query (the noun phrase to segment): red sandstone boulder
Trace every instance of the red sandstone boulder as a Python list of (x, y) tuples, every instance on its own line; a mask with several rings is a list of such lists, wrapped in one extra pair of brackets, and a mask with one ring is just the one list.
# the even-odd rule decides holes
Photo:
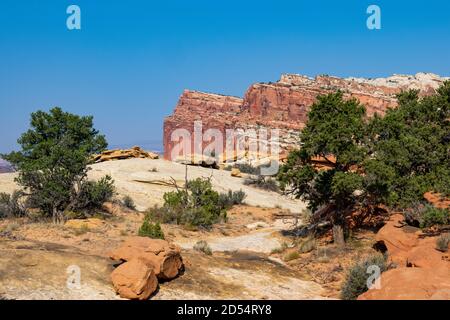
[(450, 266), (449, 255), (436, 250), (436, 241), (437, 237), (423, 237), (422, 232), (418, 229), (403, 225), (403, 216), (398, 214), (392, 216), (383, 228), (380, 229), (376, 236), (378, 244), (383, 243), (386, 247), (390, 259), (397, 264), (397, 268), (386, 271), (381, 276), (381, 289), (372, 289), (357, 297), (361, 300), (376, 299), (398, 300), (407, 299), (442, 299), (446, 300), (450, 299)]
[(145, 260), (139, 258), (135, 258), (118, 266), (111, 274), (112, 283), (117, 293), (123, 298), (130, 299), (147, 300), (151, 295), (157, 289), (158, 283), (157, 277), (156, 277), (153, 266), (148, 264)]
[(428, 299), (443, 300), (450, 300), (450, 269), (438, 271), (429, 268), (399, 268), (386, 271), (381, 276), (381, 289), (372, 289), (359, 296), (357, 300), (405, 300), (409, 299), (420, 300)]
[(403, 215), (399, 214), (396, 214), (391, 216), (389, 221), (380, 229), (376, 235), (376, 240), (380, 243), (386, 246), (390, 259), (399, 266), (406, 266), (408, 259), (408, 252), (418, 244), (418, 235), (413, 228), (409, 232), (405, 232), (405, 227), (402, 227), (402, 223), (404, 219)]
[(130, 237), (118, 248), (112, 251), (109, 255), (112, 260), (129, 261), (137, 258), (141, 259), (149, 265), (153, 267), (156, 276), (162, 280), (169, 280), (176, 277), (184, 267), (179, 247), (164, 240), (158, 239), (153, 239), (145, 237)]

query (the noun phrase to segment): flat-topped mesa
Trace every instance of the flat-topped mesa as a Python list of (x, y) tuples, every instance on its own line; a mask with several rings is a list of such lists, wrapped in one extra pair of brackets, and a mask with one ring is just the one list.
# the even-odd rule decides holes
[[(387, 109), (397, 105), (396, 95), (404, 90), (417, 89), (421, 96), (433, 94), (443, 81), (450, 79), (427, 73), (419, 73), (414, 76), (402, 75), (394, 75), (390, 77), (373, 79), (355, 78), (341, 78), (325, 75), (321, 75), (314, 78), (295, 74), (283, 74), (278, 82), (270, 83), (257, 83), (250, 86), (246, 92), (243, 99), (236, 97), (185, 90), (179, 100), (173, 114), (164, 120), (164, 159), (173, 160), (172, 150), (179, 141), (172, 141), (171, 136), (176, 129), (184, 129), (191, 134), (191, 147), (194, 151), (194, 121), (202, 120), (202, 133), (211, 128), (218, 129), (226, 137), (225, 130), (240, 128), (244, 129), (264, 127), (268, 129), (275, 128), (280, 130), (280, 145), (283, 152), (298, 145), (298, 131), (305, 125), (310, 107), (315, 102), (318, 95), (325, 94), (341, 90), (346, 98), (356, 98), (366, 106), (367, 113), (370, 117), (375, 113), (384, 114)], [(203, 147), (210, 143), (203, 141)]]

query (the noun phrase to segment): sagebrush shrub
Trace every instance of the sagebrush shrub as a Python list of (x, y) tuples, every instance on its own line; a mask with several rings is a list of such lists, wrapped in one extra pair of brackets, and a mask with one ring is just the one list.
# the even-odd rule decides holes
[(438, 237), (436, 241), (436, 249), (442, 252), (447, 252), (450, 242), (450, 234), (446, 233), (448, 234), (443, 234)]
[(360, 295), (368, 290), (367, 283), (368, 278), (373, 274), (368, 272), (368, 268), (374, 265), (380, 267), (380, 272), (384, 272), (387, 268), (386, 257), (381, 254), (377, 254), (369, 257), (365, 260), (357, 263), (350, 268), (348, 272), (341, 291), (341, 298), (345, 300), (354, 300)]
[(199, 240), (193, 247), (193, 249), (197, 251), (202, 252), (207, 255), (212, 255), (212, 250), (207, 242), (203, 240)]
[(313, 237), (305, 239), (303, 242), (300, 243), (299, 248), (299, 252), (302, 253), (306, 253), (310, 252), (315, 249), (316, 249), (317, 244), (315, 239)]
[(127, 195), (123, 197), (122, 202), (123, 206), (129, 209), (133, 210), (137, 209), (136, 208), (134, 201), (130, 196)]
[(229, 190), (228, 193), (221, 193), (219, 196), (219, 205), (225, 208), (228, 208), (233, 206), (234, 205), (238, 205), (243, 203), (245, 198), (246, 198), (246, 194), (243, 190), (235, 191)]
[(0, 217), (22, 217), (27, 214), (27, 210), (24, 204), (22, 204), (21, 199), (24, 195), (22, 191), (14, 191), (12, 194), (0, 193)]
[(248, 163), (238, 163), (231, 167), (231, 168), (235, 168), (239, 169), (240, 172), (249, 174), (258, 175), (260, 174), (260, 168), (258, 167), (256, 167)]
[(290, 251), (292, 252), (288, 252), (283, 258), (285, 262), (288, 262), (299, 258), (300, 256), (300, 254), (296, 251)]
[(277, 192), (279, 191), (279, 186), (276, 180), (272, 178), (269, 177), (267, 178), (263, 176), (259, 176), (256, 178), (247, 178), (243, 181), (244, 185), (248, 185), (253, 186), (260, 189)]

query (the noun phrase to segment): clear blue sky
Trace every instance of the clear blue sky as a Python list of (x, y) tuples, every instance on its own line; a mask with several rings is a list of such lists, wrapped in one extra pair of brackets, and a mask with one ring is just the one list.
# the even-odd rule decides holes
[[(299, 73), (313, 76), (317, 74), (374, 77), (400, 73), (432, 72), (443, 75), (450, 75), (450, 1), (422, 1), (402, 0), (286, 1), (205, 0), (201, 1), (99, 0), (27, 0), (1, 0), (0, 5), (0, 152), (8, 152), (17, 147), (16, 139), (28, 126), (30, 112), (57, 106), (74, 113), (94, 115), (96, 127), (106, 134), (111, 145), (129, 145), (161, 140), (163, 117), (171, 113), (184, 88), (241, 96), (252, 82), (277, 81), (281, 73)], [(380, 5), (382, 12), (382, 30), (372, 32), (366, 28), (366, 8), (371, 4)], [(71, 3), (81, 7), (82, 31), (69, 31), (66, 27), (66, 9)]]

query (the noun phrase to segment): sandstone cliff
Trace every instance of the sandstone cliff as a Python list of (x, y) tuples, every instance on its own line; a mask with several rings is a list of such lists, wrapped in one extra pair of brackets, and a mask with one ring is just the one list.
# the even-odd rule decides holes
[[(262, 128), (278, 128), (280, 132), (279, 145), (284, 152), (298, 144), (298, 131), (303, 127), (307, 120), (307, 113), (318, 95), (341, 90), (346, 98), (356, 98), (365, 105), (369, 116), (375, 113), (383, 114), (387, 108), (395, 107), (397, 102), (395, 96), (403, 90), (412, 89), (418, 89), (421, 95), (428, 95), (434, 92), (445, 79), (433, 74), (419, 73), (414, 76), (396, 75), (386, 78), (371, 79), (351, 78), (346, 79), (323, 75), (313, 78), (292, 74), (282, 75), (280, 81), (273, 83), (259, 83), (251, 85), (245, 94), (243, 99), (235, 97), (186, 90), (182, 94), (172, 115), (166, 118), (164, 122), (164, 159), (173, 160), (172, 148), (178, 143), (172, 141), (171, 136), (174, 130), (182, 128), (191, 133), (191, 146), (194, 151), (193, 133), (195, 120), (202, 120), (202, 133), (211, 128), (216, 128), (225, 136), (225, 130), (240, 128), (244, 130)], [(203, 141), (203, 147), (210, 143)]]

